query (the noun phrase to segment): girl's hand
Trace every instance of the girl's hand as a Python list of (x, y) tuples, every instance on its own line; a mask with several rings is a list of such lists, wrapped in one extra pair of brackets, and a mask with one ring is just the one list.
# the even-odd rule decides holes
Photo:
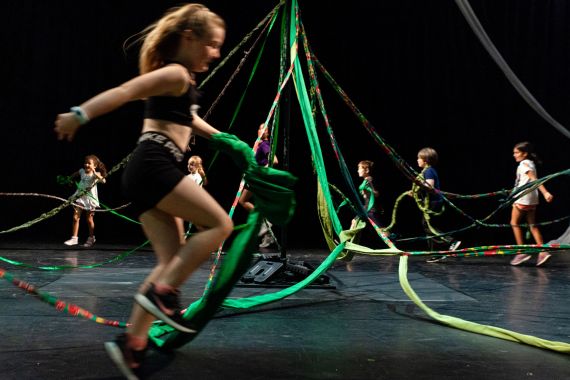
[(543, 192), (544, 199), (545, 197), (546, 202), (550, 203), (553, 199), (553, 195), (551, 193), (547, 192), (545, 192), (544, 194)]
[(72, 141), (77, 131), (80, 126), (79, 122), (76, 116), (71, 112), (60, 114), (56, 118), (54, 131), (57, 135), (58, 140), (66, 139), (68, 141)]

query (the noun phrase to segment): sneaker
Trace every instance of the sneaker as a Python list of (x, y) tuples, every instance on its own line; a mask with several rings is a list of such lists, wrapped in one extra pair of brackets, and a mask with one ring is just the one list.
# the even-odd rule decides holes
[(137, 293), (134, 298), (136, 302), (148, 312), (172, 327), (182, 332), (191, 333), (196, 333), (196, 331), (186, 326), (187, 322), (182, 317), (178, 291), (171, 292), (165, 295), (161, 295), (156, 293), (154, 284), (152, 284), (145, 294)]
[(462, 242), (460, 240), (456, 240), (452, 242), (449, 248), (449, 251), (454, 251), (458, 249)]
[(77, 236), (73, 236), (68, 240), (64, 242), (65, 245), (70, 246), (78, 245), (78, 238)]
[(89, 248), (93, 246), (95, 242), (96, 241), (95, 236), (89, 236), (85, 243), (84, 242), (83, 247)]
[(134, 372), (140, 367), (146, 354), (147, 348), (137, 351), (132, 349), (127, 346), (127, 338), (126, 334), (121, 334), (113, 341), (103, 343), (108, 354), (118, 368), (127, 379), (132, 380), (138, 380), (138, 376)]
[(273, 225), (272, 224), (271, 222), (270, 222), (266, 219), (265, 218), (262, 222), (258, 235), (259, 236), (261, 237), (266, 235), (269, 231)]
[(262, 241), (259, 245), (260, 248), (266, 248), (270, 246), (271, 244), (275, 243), (275, 239), (274, 238), (270, 233), (265, 233), (267, 234), (263, 235)]
[(543, 252), (539, 253), (537, 261), (536, 266), (540, 266), (546, 262), (552, 255), (546, 252)]
[(446, 256), (434, 256), (426, 260), (427, 263), (434, 263), (443, 261), (448, 257)]
[(519, 265), (525, 262), (531, 258), (531, 256), (526, 254), (518, 254), (510, 261), (510, 265), (515, 266)]

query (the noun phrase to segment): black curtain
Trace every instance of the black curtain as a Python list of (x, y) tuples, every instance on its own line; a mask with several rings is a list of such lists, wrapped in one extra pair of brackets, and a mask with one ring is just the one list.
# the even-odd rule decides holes
[[(518, 141), (532, 140), (543, 161), (539, 176), (569, 168), (569, 141), (531, 109), (516, 92), (480, 44), (453, 1), (374, 1), (358, 0), (345, 3), (299, 0), (302, 19), (312, 50), (382, 136), (408, 162), (414, 166), (418, 149), (432, 145), (441, 155), (438, 167), (443, 190), (463, 194), (481, 193), (512, 187), (516, 165), (511, 150)], [(111, 168), (133, 149), (142, 121), (142, 103), (134, 102), (83, 127), (73, 144), (57, 142), (52, 130), (55, 115), (103, 90), (119, 84), (137, 74), (137, 47), (125, 50), (122, 43), (179, 2), (169, 1), (135, 3), (126, 0), (102, 1), (7, 1), (0, 3), (3, 20), (1, 37), (2, 99), (0, 109), (3, 116), (0, 156), (0, 192), (27, 192), (69, 196), (74, 190), (57, 185), (55, 178), (79, 170), (86, 154), (95, 153)], [(566, 1), (516, 0), (509, 1), (481, 0), (470, 4), (499, 51), (531, 93), (553, 117), (569, 129), (570, 49), (570, 10)], [(389, 213), (397, 196), (411, 185), (379, 148), (321, 75), (322, 91), (335, 134), (356, 182), (356, 163), (365, 158), (376, 162), (375, 177), (384, 207)], [(316, 214), (315, 185), (304, 129), (294, 101), (291, 119), (291, 170), (300, 177), (298, 213), (289, 227), (289, 245), (325, 247)], [(277, 83), (277, 47), (268, 47), (259, 74), (232, 131), (250, 141), (273, 101)], [(224, 17), (229, 27), (224, 53), (229, 52), (277, 2), (257, 1), (208, 1), (204, 3)], [(0, 201), (0, 231), (25, 222), (58, 205), (52, 200), (1, 196)], [(61, 242), (68, 238), (72, 211), (66, 210), (56, 216), (21, 232), (2, 235), (1, 240), (50, 239)], [(222, 158), (211, 169), (209, 190), (229, 209), (239, 178), (231, 162)], [(96, 215), (97, 240), (138, 242), (142, 237), (139, 227), (108, 214)], [(555, 197), (553, 204), (539, 206), (539, 220), (548, 220), (569, 214), (568, 176), (546, 184)], [(209, 120), (220, 130), (226, 130), (246, 80), (241, 79), (232, 85)], [(460, 236), (471, 245), (513, 243), (510, 229), (476, 229)], [(397, 229), (403, 237), (421, 234), (420, 213), (410, 204), (403, 205)], [(99, 188), (101, 202), (112, 207), (126, 203), (120, 188), (120, 172)], [(236, 60), (205, 88), (203, 109), (207, 109), (237, 65)], [(497, 200), (460, 201), (456, 204), (477, 219), (500, 205)], [(327, 140), (322, 141), (331, 182), (339, 184), (341, 180)], [(446, 230), (468, 225), (469, 221), (450, 210), (442, 220)], [(543, 227), (546, 242), (564, 231), (568, 224)], [(205, 141), (199, 138), (193, 152), (203, 156), (207, 164), (212, 157)], [(508, 208), (492, 222), (508, 224)], [(268, 45), (277, 43), (277, 35)]]

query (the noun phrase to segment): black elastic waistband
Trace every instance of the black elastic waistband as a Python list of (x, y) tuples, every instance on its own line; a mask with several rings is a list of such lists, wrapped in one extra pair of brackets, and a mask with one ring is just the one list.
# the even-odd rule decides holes
[(167, 149), (175, 157), (176, 161), (181, 162), (184, 158), (184, 154), (178, 146), (167, 136), (157, 132), (144, 132), (139, 138), (137, 143), (139, 144), (143, 142), (152, 142), (161, 145)]

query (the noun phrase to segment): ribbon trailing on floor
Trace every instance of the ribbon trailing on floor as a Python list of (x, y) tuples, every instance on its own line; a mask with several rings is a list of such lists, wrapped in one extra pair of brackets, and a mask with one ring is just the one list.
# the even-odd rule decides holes
[(497, 327), (475, 323), (458, 318), (438, 313), (430, 308), (422, 302), (410, 285), (407, 278), (408, 260), (408, 256), (400, 256), (399, 273), (399, 277), (402, 288), (409, 298), (429, 316), (440, 323), (459, 329), (475, 333), (512, 341), (551, 350), (569, 354), (570, 352), (570, 344), (565, 342), (551, 341)]
[(97, 323), (109, 326), (119, 327), (123, 328), (128, 326), (128, 323), (106, 319), (107, 318), (100, 317), (77, 305), (65, 302), (47, 293), (39, 291), (34, 285), (16, 278), (8, 272), (1, 268), (0, 269), (0, 278), (4, 279), (19, 288), (36, 297), (42, 301), (55, 307), (55, 309), (73, 316), (80, 317), (93, 321)]

